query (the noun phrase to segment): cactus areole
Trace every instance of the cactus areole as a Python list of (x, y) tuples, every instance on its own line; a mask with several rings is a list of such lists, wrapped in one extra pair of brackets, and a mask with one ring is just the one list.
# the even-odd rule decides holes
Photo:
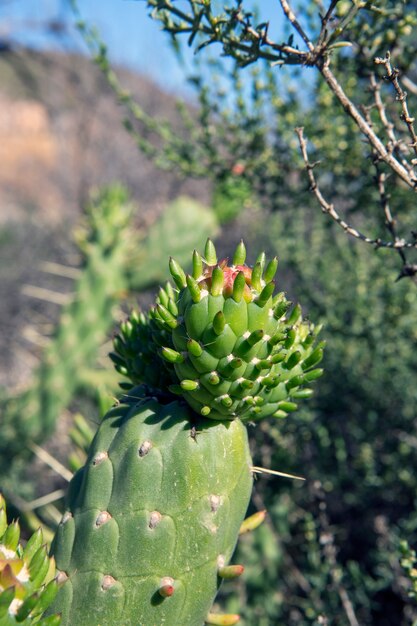
[(245, 264), (246, 251), (242, 241), (237, 247), (230, 265), (227, 259), (218, 261), (213, 243), (208, 239), (203, 257), (194, 251), (192, 273), (188, 274), (171, 258), (169, 266), (177, 289), (169, 285), (160, 290), (155, 306), (147, 313), (132, 313), (115, 338), (112, 358), (118, 371), (133, 382), (121, 384), (126, 393), (104, 419), (93, 442), (86, 465), (75, 476), (71, 484), (67, 509), (58, 529), (53, 548), (61, 579), (66, 579), (52, 608), (61, 612), (64, 626), (197, 626), (238, 622), (238, 615), (216, 615), (210, 611), (221, 579), (240, 576), (244, 566), (229, 564), (248, 505), (252, 487), (252, 464), (244, 422), (271, 416), (281, 419), (296, 408), (296, 400), (312, 395), (308, 385), (323, 372), (315, 367), (322, 358), (322, 344), (316, 344), (317, 328), (303, 320), (299, 306), (292, 308), (282, 292), (274, 295), (277, 258), (266, 264), (262, 253), (252, 269)]

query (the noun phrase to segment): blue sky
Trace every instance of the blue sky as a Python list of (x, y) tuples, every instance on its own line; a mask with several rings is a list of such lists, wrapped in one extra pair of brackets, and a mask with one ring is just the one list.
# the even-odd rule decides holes
[[(182, 90), (185, 84), (184, 72), (173, 57), (167, 38), (160, 30), (159, 24), (149, 18), (145, 3), (134, 0), (79, 0), (80, 11), (89, 24), (95, 24), (108, 47), (110, 57), (113, 62), (123, 64), (151, 76), (159, 83), (171, 90)], [(66, 48), (82, 51), (86, 50), (80, 37), (73, 26), (74, 22), (73, 16), (65, 0), (0, 0), (0, 36), (29, 46)], [(59, 36), (53, 35), (45, 29), (45, 24), (50, 20), (64, 20), (69, 27), (68, 34)]]
[[(185, 70), (179, 65), (171, 51), (167, 36), (161, 32), (159, 23), (149, 18), (145, 2), (134, 0), (78, 0), (80, 12), (88, 23), (97, 27), (108, 48), (110, 57), (113, 62), (125, 65), (149, 76), (168, 90), (177, 92), (186, 91)], [(68, 6), (68, 0), (0, 0), (0, 38), (38, 47), (55, 47), (83, 51), (87, 50), (73, 26), (74, 22), (72, 13)], [(46, 31), (45, 24), (52, 20), (64, 20), (69, 27), (68, 33), (59, 37)], [(264, 13), (271, 12), (276, 14), (275, 23), (279, 19), (276, 0), (263, 0), (259, 3)], [(187, 58), (192, 57), (191, 50)]]

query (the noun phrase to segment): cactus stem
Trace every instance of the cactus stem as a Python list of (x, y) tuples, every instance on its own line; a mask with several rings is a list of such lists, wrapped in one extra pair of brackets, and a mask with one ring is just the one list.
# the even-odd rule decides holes
[(241, 525), (239, 532), (239, 535), (242, 535), (252, 531), (259, 527), (264, 521), (267, 513), (266, 508), (253, 514), (244, 520)]

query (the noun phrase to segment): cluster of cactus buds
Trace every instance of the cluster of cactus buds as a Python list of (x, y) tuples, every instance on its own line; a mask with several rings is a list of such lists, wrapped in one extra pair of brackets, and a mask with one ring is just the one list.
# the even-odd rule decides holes
[(38, 530), (29, 540), (24, 547), (20, 544), (20, 528), (18, 522), (7, 524), (6, 505), (3, 497), (0, 493), (0, 626), (11, 626), (19, 624), (25, 626), (33, 625), (44, 626), (59, 626), (61, 619), (59, 615), (52, 615), (48, 617), (42, 617), (45, 611), (53, 601), (58, 591), (58, 580), (54, 578), (55, 570), (54, 558), (49, 558), (47, 549), (43, 542), (42, 531)]
[[(227, 259), (218, 260), (213, 242), (207, 241), (204, 258), (198, 252), (194, 251), (192, 273), (188, 275), (174, 259), (170, 259), (170, 269), (177, 291), (168, 286), (160, 292), (155, 306), (148, 315), (134, 313), (122, 328), (122, 336), (116, 337), (114, 359), (121, 373), (131, 378), (134, 383), (144, 382), (182, 396), (196, 413), (212, 419), (228, 419), (255, 420), (270, 416), (281, 418), (297, 408), (297, 400), (311, 397), (312, 391), (309, 385), (323, 373), (317, 366), (323, 357), (323, 343), (317, 343), (316, 338), (320, 329), (302, 319), (300, 306), (292, 307), (282, 291), (274, 295), (276, 274), (278, 263), (276, 257), (266, 264), (264, 252), (258, 258), (253, 268), (245, 265), (246, 250), (242, 241), (237, 247), (230, 266)], [(158, 362), (158, 354), (170, 366), (167, 370)], [(155, 379), (163, 373), (163, 381)]]

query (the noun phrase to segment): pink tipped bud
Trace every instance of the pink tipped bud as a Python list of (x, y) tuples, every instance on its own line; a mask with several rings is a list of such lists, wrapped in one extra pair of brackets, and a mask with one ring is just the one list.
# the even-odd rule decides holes
[(233, 579), (241, 576), (244, 571), (244, 565), (229, 565), (225, 566), (219, 568), (218, 573), (219, 576), (224, 579)]
[(165, 578), (161, 579), (161, 584), (158, 590), (159, 593), (164, 599), (173, 595), (175, 590), (174, 585), (174, 579), (170, 577), (163, 577)]

